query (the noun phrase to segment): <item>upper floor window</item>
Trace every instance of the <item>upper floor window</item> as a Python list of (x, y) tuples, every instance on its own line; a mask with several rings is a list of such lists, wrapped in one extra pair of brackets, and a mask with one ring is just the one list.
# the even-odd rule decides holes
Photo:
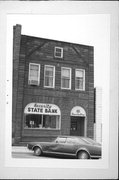
[(75, 89), (78, 90), (85, 90), (85, 70), (81, 69), (76, 69), (75, 72)]
[(54, 88), (55, 84), (55, 67), (54, 66), (46, 65), (45, 64), (44, 75), (44, 85), (45, 87)]
[(29, 65), (29, 76), (28, 81), (30, 85), (39, 85), (40, 81), (40, 65), (39, 64), (31, 63)]
[(58, 58), (63, 58), (63, 48), (59, 47), (55, 47), (54, 54), (55, 57)]
[(62, 67), (61, 70), (61, 88), (64, 89), (71, 89), (71, 68)]

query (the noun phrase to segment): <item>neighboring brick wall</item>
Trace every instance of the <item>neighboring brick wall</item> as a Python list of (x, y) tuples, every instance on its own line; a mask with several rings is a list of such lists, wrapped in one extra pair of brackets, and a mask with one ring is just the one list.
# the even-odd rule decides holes
[(89, 79), (89, 84), (88, 82), (89, 89), (89, 93), (88, 91), (89, 95), (88, 108), (88, 117), (87, 132), (87, 136), (91, 138), (93, 138), (94, 134), (94, 64), (93, 60), (94, 58), (94, 54), (93, 49), (89, 51), (89, 57), (88, 55), (89, 64), (89, 75), (88, 73)]
[(21, 33), (21, 25), (16, 25), (15, 27), (14, 25), (13, 32), (13, 45), (14, 43), (13, 50), (13, 92), (12, 97), (13, 95), (13, 99), (12, 104), (13, 102), (12, 109), (12, 137), (14, 138), (16, 131), (16, 114), (17, 116), (16, 110), (18, 95), (17, 97), (18, 93), (18, 81), (19, 77), (18, 79), (19, 69), (19, 59), (20, 49)]
[[(21, 41), (19, 69), (16, 73), (18, 77), (17, 80), (17, 95), (16, 112), (14, 112), (16, 115), (16, 119), (17, 123), (16, 128), (16, 136), (19, 137), (23, 136), (22, 139), (23, 141), (28, 140), (28, 137), (38, 137), (43, 136), (44, 138), (49, 135), (52, 138), (60, 134), (66, 135), (70, 135), (70, 112), (74, 106), (80, 106), (84, 108), (86, 112), (87, 116), (87, 136), (93, 138), (94, 109), (94, 78), (93, 55), (93, 47), (85, 46), (81, 45), (62, 42), (39, 38), (22, 35), (21, 37)], [(61, 112), (61, 130), (47, 131), (27, 130), (23, 129), (24, 111), (25, 106), (31, 102), (46, 103), (56, 104), (60, 108)], [(28, 85), (28, 79), (29, 63), (38, 63), (41, 65), (40, 80), (40, 86), (32, 86)], [(48, 88), (44, 88), (43, 83), (44, 85), (44, 65), (54, 65), (56, 69), (55, 70), (56, 74), (55, 83), (55, 88), (53, 89)], [(68, 67), (72, 68), (72, 90), (61, 90), (61, 67)], [(75, 91), (75, 85), (74, 81), (75, 75), (75, 68), (80, 68), (85, 69), (85, 78), (86, 82), (85, 91)], [(59, 46), (63, 47), (64, 51), (64, 59), (54, 58), (54, 46)], [(16, 98), (13, 99), (16, 101)]]
[(102, 141), (102, 88), (98, 87), (96, 87), (95, 90), (95, 129), (94, 134), (95, 134), (94, 138), (96, 141), (101, 143)]

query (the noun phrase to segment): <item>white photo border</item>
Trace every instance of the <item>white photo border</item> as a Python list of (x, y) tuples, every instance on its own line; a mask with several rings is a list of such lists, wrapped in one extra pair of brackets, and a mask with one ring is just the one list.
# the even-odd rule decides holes
[[(36, 2), (32, 3), (28, 2), (5, 2), (7, 3), (1, 3), (0, 11), (1, 9), (0, 18), (1, 19), (0, 26), (2, 28), (0, 31), (2, 43), (1, 47), (2, 47), (1, 57), (2, 71), (4, 75), (1, 79), (4, 89), (3, 96), (5, 99), (2, 98), (3, 104), (5, 103), (5, 110), (3, 107), (2, 118), (3, 119), (1, 129), (1, 134), (0, 143), (3, 144), (0, 155), (1, 158), (0, 167), (2, 170), (1, 176), (7, 178), (7, 177), (18, 178), (58, 178), (86, 178), (108, 178), (117, 178), (117, 160), (118, 146), (117, 142), (118, 136), (118, 83), (118, 46), (117, 36), (118, 32), (117, 24), (117, 15), (118, 13), (117, 2), (112, 3), (112, 2), (52, 2)], [(12, 114), (11, 110), (12, 106), (12, 69), (12, 58), (10, 61), (10, 57), (12, 57), (12, 52), (7, 49), (11, 48), (7, 46), (8, 40), (6, 35), (8, 30), (7, 27), (7, 16), (10, 14), (46, 14), (50, 14), (54, 15), (59, 14), (67, 15), (68, 14), (72, 15), (81, 14), (98, 14), (104, 14), (110, 16), (110, 49), (109, 56), (106, 62), (107, 68), (105, 72), (105, 76), (106, 84), (104, 92), (104, 103), (103, 114), (106, 120), (106, 125), (104, 121), (103, 132), (103, 145), (104, 149), (103, 152), (102, 159), (94, 162), (93, 160), (87, 161), (77, 161), (71, 160), (71, 165), (68, 160), (60, 161), (54, 160), (50, 161), (46, 160), (38, 161), (40, 160), (32, 160), (32, 164), (30, 159), (13, 159), (11, 156), (11, 121), (10, 121)], [(27, 170), (30, 173), (26, 173)], [(64, 9), (61, 7), (65, 7)], [(12, 34), (12, 28), (11, 31)]]

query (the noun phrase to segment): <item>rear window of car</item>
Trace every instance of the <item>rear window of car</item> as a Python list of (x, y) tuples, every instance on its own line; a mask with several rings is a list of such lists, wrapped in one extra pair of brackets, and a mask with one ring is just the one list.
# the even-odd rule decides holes
[(82, 138), (86, 143), (91, 144), (99, 144), (97, 142), (92, 139), (88, 138)]

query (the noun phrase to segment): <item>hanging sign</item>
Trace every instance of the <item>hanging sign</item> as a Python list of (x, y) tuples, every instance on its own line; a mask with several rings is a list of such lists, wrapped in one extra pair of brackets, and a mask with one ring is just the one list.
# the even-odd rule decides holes
[(53, 104), (49, 104), (35, 103), (32, 103), (28, 104), (25, 108), (24, 113), (27, 114), (43, 114), (56, 115), (60, 115), (61, 114), (60, 111), (59, 107), (57, 105)]
[(85, 111), (82, 107), (78, 106), (75, 106), (71, 111), (71, 116), (80, 116), (85, 117), (86, 116), (86, 112)]

